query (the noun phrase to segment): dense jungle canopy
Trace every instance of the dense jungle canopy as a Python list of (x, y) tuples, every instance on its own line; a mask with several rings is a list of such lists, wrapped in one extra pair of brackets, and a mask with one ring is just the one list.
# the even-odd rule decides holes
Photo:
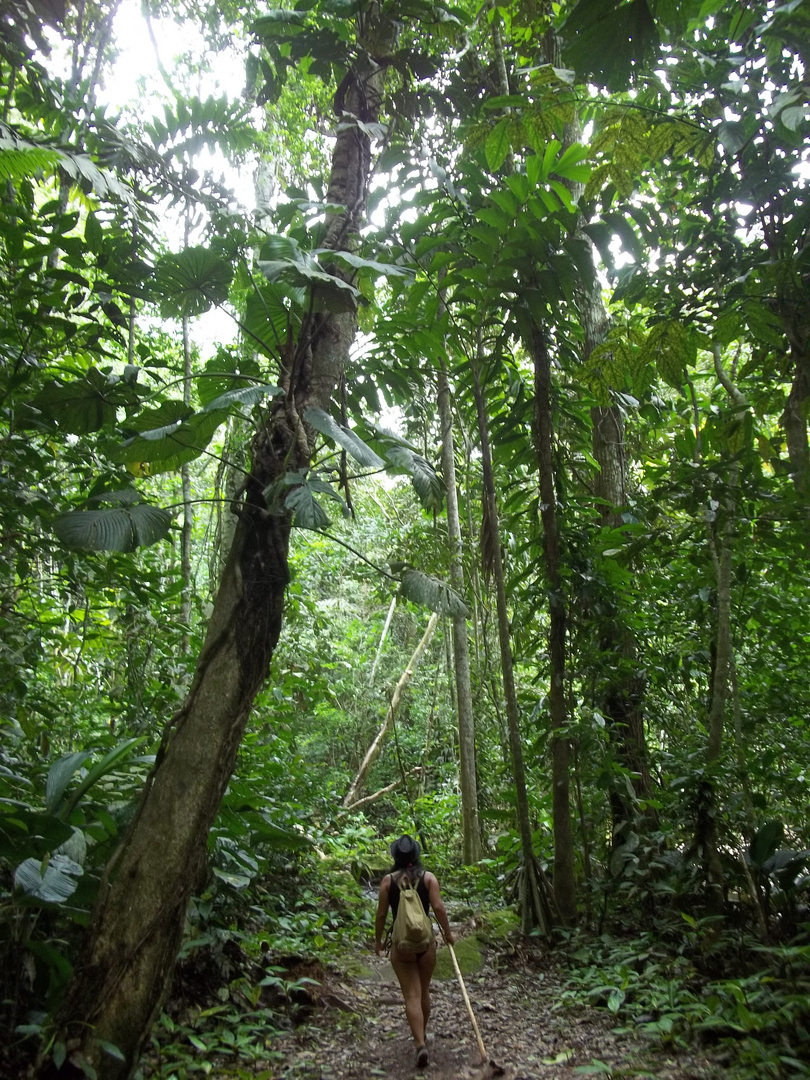
[[(567, 1003), (595, 1006), (624, 1036), (681, 1053), (700, 1043), (733, 1076), (810, 1076), (810, 503), (810, 75), (810, 0), (461, 0), (299, 0), (284, 8), (231, 0), (3, 0), (0, 32), (0, 930), (4, 1076), (97, 1077), (282, 1076), (275, 1048), (317, 980), (370, 953), (374, 884), (388, 865), (387, 844), (404, 830), (419, 836), (461, 933), (499, 925), (504, 957), (522, 957), (521, 994), (555, 968), (561, 1040)], [(579, 1071), (629, 1076), (590, 1050)], [(127, 36), (136, 26), (145, 43), (134, 71)]]

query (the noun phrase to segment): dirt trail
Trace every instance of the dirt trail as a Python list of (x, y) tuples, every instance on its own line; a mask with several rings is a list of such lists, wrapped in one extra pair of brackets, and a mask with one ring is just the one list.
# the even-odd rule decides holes
[[(369, 1080), (374, 1077), (407, 1080), (417, 1076), (445, 1080), (488, 1080), (493, 1070), (479, 1065), (479, 1053), (457, 981), (434, 978), (432, 994), (433, 1008), (428, 1036), (430, 1063), (426, 1070), (417, 1070), (398, 985), (388, 961), (368, 955), (362, 958), (370, 973), (361, 977), (333, 977), (323, 989), (321, 1004), (306, 1026), (295, 1029), (275, 1046), (284, 1053), (273, 1080)], [(718, 1068), (699, 1055), (672, 1051), (654, 1051), (643, 1041), (611, 1031), (616, 1021), (605, 1010), (582, 1008), (551, 1009), (559, 999), (561, 977), (536, 962), (512, 958), (508, 966), (485, 959), (483, 969), (465, 979), (488, 1056), (503, 1068), (504, 1080), (544, 1080), (548, 1077), (577, 1080), (584, 1074), (647, 1077), (657, 1080), (708, 1080), (719, 1076)]]

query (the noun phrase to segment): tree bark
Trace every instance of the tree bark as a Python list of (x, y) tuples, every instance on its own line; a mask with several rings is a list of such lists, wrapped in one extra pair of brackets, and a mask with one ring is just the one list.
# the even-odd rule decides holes
[(807, 349), (794, 346), (792, 350), (794, 362), (794, 376), (783, 417), (787, 448), (793, 480), (797, 490), (802, 496), (810, 495), (810, 451), (807, 427), (810, 410), (810, 353)]
[(384, 721), (377, 735), (368, 750), (351, 784), (343, 801), (343, 808), (347, 809), (356, 804), (359, 792), (362, 788), (369, 770), (381, 751), (384, 740), (393, 725), (399, 703), (405, 690), (434, 634), (438, 621), (438, 614), (434, 612), (431, 616), (427, 627), (405, 670), (396, 684)]
[[(477, 863), (482, 856), (482, 848), (478, 806), (475, 747), (475, 731), (466, 618), (459, 617), (452, 619), (453, 663), (455, 678), (459, 743), (461, 799), (462, 803), (462, 856), (465, 866)], [(446, 491), (448, 542), (450, 550), (450, 579), (453, 589), (461, 596), (464, 592), (464, 579), (462, 557), (462, 538), (459, 515), (455, 465), (455, 449), (450, 391), (445, 364), (443, 359), (438, 378), (438, 400), (442, 439), (442, 469)]]
[[(231, 774), (256, 693), (264, 682), (281, 630), (285, 590), (289, 579), (288, 558), (291, 518), (283, 506), (268, 506), (263, 495), (289, 472), (310, 467), (311, 449), (301, 417), (307, 406), (328, 409), (357, 327), (354, 313), (315, 312), (305, 322), (298, 341), (282, 360), (281, 382), (287, 394), (273, 406), (253, 442), (251, 470), (239, 511), (239, 522), (188, 697), (168, 725), (130, 830), (105, 871), (96, 908), (58, 1019), (58, 1039), (67, 1049), (67, 1059), (58, 1071), (50, 1058), (40, 1062), (38, 1076), (65, 1080), (86, 1075), (85, 1065), (93, 1067), (99, 1080), (120, 1080), (133, 1075), (141, 1048), (167, 991), (182, 935), (188, 899), (205, 877), (208, 833)], [(327, 202), (348, 208), (333, 216), (322, 247), (349, 248), (361, 222), (370, 172), (371, 150), (368, 134), (344, 116), (336, 137)], [(382, 85), (380, 68), (361, 51), (346, 93), (345, 111), (366, 123), (378, 117)], [(123, 1056), (123, 1061), (106, 1053), (100, 1041), (112, 1043)]]

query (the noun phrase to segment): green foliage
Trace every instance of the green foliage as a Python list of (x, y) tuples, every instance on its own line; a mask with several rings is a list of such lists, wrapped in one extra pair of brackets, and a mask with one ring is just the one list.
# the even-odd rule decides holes
[(160, 303), (161, 314), (165, 317), (187, 318), (203, 314), (213, 306), (221, 304), (227, 299), (233, 271), (217, 252), (203, 247), (187, 247), (181, 253), (163, 256), (156, 267), (155, 284)]
[(53, 528), (60, 541), (68, 547), (94, 550), (131, 552), (138, 548), (156, 543), (167, 535), (172, 523), (171, 515), (165, 510), (144, 503), (137, 492), (130, 488), (94, 496), (88, 501), (92, 503), (109, 502), (125, 505), (118, 509), (85, 510), (63, 513), (54, 519)]
[[(599, 942), (572, 939), (567, 947), (570, 972), (559, 1006), (585, 1001), (606, 1008), (615, 1015), (621, 1032), (632, 1032), (669, 1047), (687, 1046), (693, 1037), (721, 1044), (726, 1054), (725, 1068), (736, 1076), (749, 1077), (764, 1069), (767, 1075), (806, 1076), (808, 1065), (802, 1052), (794, 1049), (803, 1041), (800, 1032), (806, 1022), (806, 1007), (798, 999), (808, 978), (807, 949), (763, 950), (768, 960), (767, 968), (751, 968), (735, 978), (713, 979), (705, 974), (700, 955), (690, 955), (689, 945), (674, 953), (650, 936), (626, 940), (604, 937)], [(715, 937), (715, 958), (728, 953), (738, 965), (736, 939)]]
[[(3, 959), (4, 999), (20, 995), (16, 1008), (55, 1006), (72, 970), (71, 956), (78, 929), (86, 925), (96, 893), (100, 872), (129, 814), (128, 802), (134, 797), (149, 759), (132, 759), (132, 753), (142, 740), (135, 737), (110, 746), (106, 751), (84, 750), (62, 755), (47, 769), (31, 766), (21, 755), (25, 741), (8, 724), (4, 731), (5, 746), (0, 762), (0, 865), (3, 875), (0, 945)], [(32, 974), (25, 984), (20, 977), (25, 969)]]
[[(577, 939), (565, 1001), (598, 1004), (629, 1031), (679, 1051), (695, 1039), (721, 1043), (737, 1075), (806, 1075), (808, 834), (806, 755), (808, 713), (806, 511), (786, 431), (807, 341), (805, 131), (806, 4), (564, 3), (555, 27), (527, 7), (500, 9), (509, 93), (494, 70), (490, 20), (472, 18), (450, 63), (436, 50), (461, 28), (462, 12), (422, 2), (395, 5), (400, 37), (369, 38), (364, 6), (330, 1), (268, 11), (256, 23), (248, 92), (270, 106), (260, 139), (243, 103), (176, 93), (156, 117), (112, 120), (38, 64), (17, 28), (0, 56), (7, 117), (0, 129), (0, 465), (0, 703), (7, 721), (0, 779), (4, 972), (34, 971), (32, 984), (7, 985), (9, 1027), (57, 1005), (102, 866), (125, 824), (148, 762), (131, 757), (140, 736), (150, 745), (185, 694), (215, 596), (230, 504), (243, 481), (253, 432), (275, 408), (325, 312), (361, 317), (364, 340), (348, 361), (344, 403), (305, 415), (317, 456), (312, 469), (286, 472), (264, 493), (268, 511), (292, 513), (295, 526), (284, 637), (209, 842), (210, 874), (191, 906), (183, 957), (211, 995), (183, 1016), (167, 1013), (149, 1067), (166, 1076), (270, 1070), (273, 1032), (310, 984), (283, 961), (337, 962), (369, 942), (374, 905), (363, 884), (387, 869), (386, 838), (415, 829), (457, 898), (517, 901), (524, 878), (494, 649), (492, 599), (479, 569), (498, 543), (507, 561), (509, 617), (536, 856), (553, 881), (547, 626), (552, 605), (563, 604), (568, 620), (566, 687), (576, 800), (574, 855), (583, 920), (605, 932), (598, 940)], [(411, 604), (469, 621), (485, 861), (460, 872), (457, 736), (442, 634), (404, 696), (393, 734), (369, 777), (366, 813), (343, 815), (340, 803), (426, 621)], [(387, 127), (342, 116), (383, 145), (372, 186), (373, 223), (338, 252), (321, 246), (337, 207), (323, 177), (330, 109), (369, 56), (386, 70)], [(551, 354), (554, 476), (560, 526), (561, 590), (551, 593), (544, 566), (531, 343), (539, 334)], [(257, 231), (200, 165), (199, 150), (217, 148), (245, 168), (252, 148), (273, 145), (279, 164), (273, 211)], [(440, 368), (451, 384), (464, 547), (464, 598), (450, 587), (435, 391)], [(717, 559), (730, 542), (733, 657), (720, 762), (707, 766), (705, 725), (714, 682), (720, 609)], [(193, 361), (192, 390), (182, 398), (182, 325), (149, 328), (156, 317), (190, 321), (215, 307), (234, 313), (243, 337)], [(502, 521), (499, 537), (481, 519), (479, 434), (471, 396), (471, 359), (481, 368)], [(184, 501), (177, 470), (186, 465), (195, 505), (190, 581), (181, 583), (172, 509)], [(623, 453), (623, 505), (606, 505), (593, 438), (600, 423)], [(697, 823), (714, 821), (725, 884), (723, 919), (712, 912)], [(194, 223), (185, 249), (160, 230), (174, 212)], [(742, 417), (715, 372), (715, 350), (748, 407)], [(603, 290), (610, 324), (596, 334), (587, 302)], [(408, 484), (355, 477), (342, 452), (365, 470), (385, 469)], [(568, 68), (554, 67), (540, 48), (560, 33)], [(644, 730), (644, 760), (627, 756), (631, 721)], [(608, 936), (631, 917), (646, 933), (633, 943)], [(402, 585), (385, 642), (382, 629), (397, 583), (375, 569), (386, 565)], [(578, 118), (589, 143), (569, 141)], [(585, 78), (610, 89), (589, 98)]]

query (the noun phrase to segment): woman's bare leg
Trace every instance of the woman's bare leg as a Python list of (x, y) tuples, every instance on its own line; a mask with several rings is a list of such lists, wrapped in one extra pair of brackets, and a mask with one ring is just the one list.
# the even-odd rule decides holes
[[(394, 945), (391, 951), (391, 962), (400, 984), (404, 999), (406, 1015), (417, 1049), (425, 1045), (425, 1019), (423, 1013), (423, 995), (419, 961), (416, 957), (401, 956)], [(427, 954), (420, 959), (426, 959)]]
[(423, 1035), (425, 1035), (431, 1011), (430, 984), (436, 964), (437, 949), (435, 942), (430, 949), (417, 960), (420, 982), (420, 995), (423, 1023)]

